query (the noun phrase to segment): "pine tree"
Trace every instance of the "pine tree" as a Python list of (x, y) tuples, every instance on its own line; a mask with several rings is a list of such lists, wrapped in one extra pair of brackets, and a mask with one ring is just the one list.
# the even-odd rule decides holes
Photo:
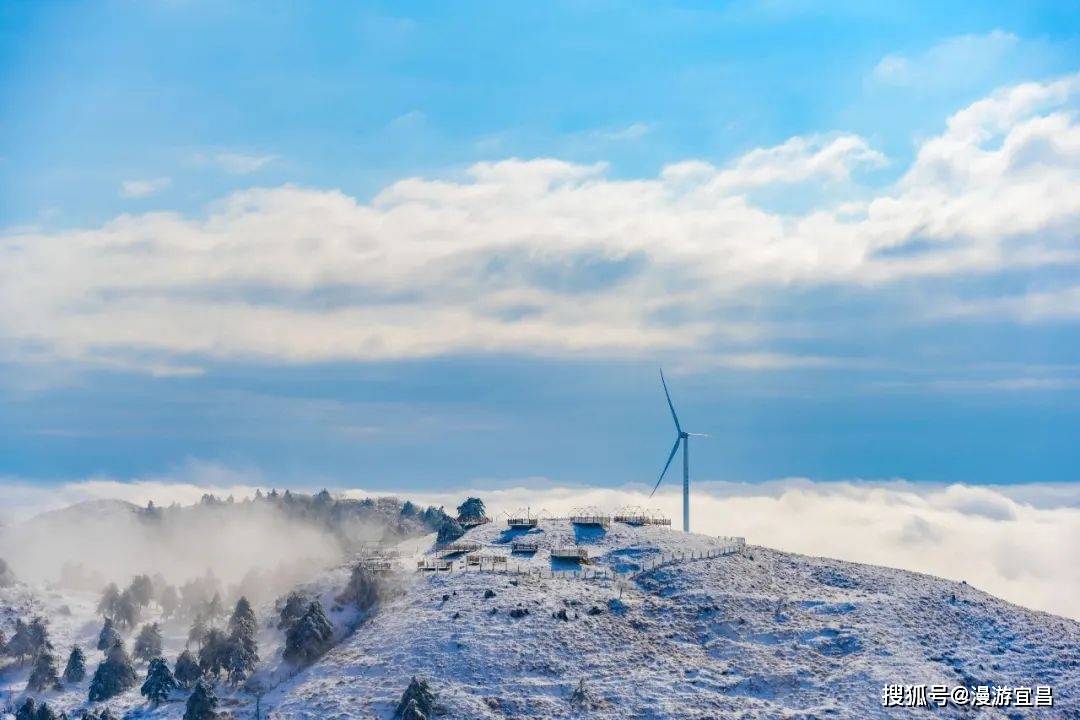
[(141, 607), (145, 607), (149, 604), (153, 594), (153, 584), (151, 578), (144, 574), (135, 576), (131, 582), (128, 591), (135, 603)]
[(217, 677), (223, 669), (227, 668), (230, 645), (227, 637), (222, 631), (215, 628), (208, 631), (203, 644), (198, 653), (199, 661), (199, 666), (203, 673)]
[(91, 681), (89, 691), (89, 701), (96, 702), (106, 700), (136, 685), (136, 676), (130, 660), (121, 643), (116, 643), (109, 649), (105, 661), (99, 665)]
[(189, 650), (185, 649), (178, 657), (174, 666), (173, 673), (175, 679), (179, 686), (185, 688), (191, 688), (198, 680), (201, 676), (202, 672), (194, 657)]
[(168, 618), (172, 616), (176, 611), (180, 603), (179, 596), (175, 587), (171, 585), (165, 585), (159, 595), (158, 602), (162, 609), (163, 617)]
[(137, 659), (148, 662), (153, 658), (160, 656), (162, 652), (162, 638), (160, 629), (157, 623), (148, 623), (142, 627), (133, 647), (133, 656)]
[(206, 617), (212, 622), (225, 614), (225, 612), (221, 598), (220, 593), (215, 593), (206, 607), (205, 612)]
[(33, 697), (28, 697), (15, 714), (15, 720), (36, 720), (38, 707)]
[(227, 627), (229, 631), (230, 635), (242, 634), (253, 637), (257, 630), (257, 621), (253, 610), (247, 598), (242, 596), (237, 602), (233, 612), (229, 619)]
[(205, 641), (208, 630), (206, 622), (201, 614), (196, 616), (189, 631), (187, 638), (187, 645), (194, 644), (201, 648)]
[(342, 603), (351, 603), (361, 610), (368, 610), (373, 607), (379, 602), (381, 593), (381, 584), (378, 577), (369, 569), (362, 564), (358, 564), (353, 568), (348, 585), (336, 601)]
[(312, 662), (327, 650), (331, 645), (333, 637), (333, 626), (327, 618), (319, 601), (315, 600), (309, 606), (303, 617), (290, 628), (286, 635), (286, 644), (283, 655), (286, 660), (299, 664), (306, 664)]
[(310, 603), (310, 599), (305, 595), (297, 591), (292, 591), (287, 595), (283, 604), (279, 612), (279, 629), (289, 629), (304, 615)]
[(79, 646), (75, 644), (70, 652), (63, 675), (63, 681), (70, 683), (79, 683), (84, 679), (86, 674), (85, 663), (85, 655)]
[(427, 718), (433, 715), (435, 707), (435, 696), (427, 682), (414, 676), (404, 692), (395, 711), (394, 717), (404, 720), (411, 720), (415, 718)]
[(146, 679), (142, 685), (140, 691), (152, 704), (156, 706), (167, 700), (170, 694), (178, 688), (178, 684), (164, 659), (160, 657), (154, 657), (149, 663)]
[(106, 617), (103, 627), (99, 634), (97, 649), (106, 652), (117, 643), (122, 641), (119, 633), (115, 627), (114, 622), (111, 618)]
[(481, 520), (486, 519), (486, 509), (484, 503), (480, 498), (470, 497), (457, 508), (459, 521), (466, 522)]
[(38, 655), (41, 651), (51, 648), (48, 638), (47, 628), (43, 619), (39, 617), (34, 619), (28, 624), (17, 618), (15, 624), (14, 634), (4, 649), (5, 654), (15, 658), (19, 662), (23, 662)]
[(127, 629), (133, 628), (138, 622), (141, 612), (141, 608), (130, 588), (123, 591), (117, 601), (114, 615), (114, 619), (118, 625)]
[(218, 716), (216, 712), (218, 700), (212, 686), (205, 680), (199, 680), (187, 701), (183, 720), (215, 720)]
[(107, 619), (111, 619), (115, 617), (120, 596), (120, 591), (118, 587), (115, 583), (109, 583), (103, 591), (102, 596), (97, 606), (97, 612)]
[(55, 658), (50, 649), (45, 648), (36, 656), (33, 668), (27, 682), (27, 692), (42, 692), (61, 689), (60, 681)]
[(253, 671), (258, 661), (257, 644), (255, 638), (257, 627), (257, 621), (250, 604), (245, 597), (241, 597), (237, 603), (233, 613), (228, 622), (229, 636), (228, 640), (229, 646), (226, 661), (226, 668), (230, 680), (235, 683), (240, 683)]
[(455, 518), (446, 517), (438, 528), (437, 541), (440, 544), (447, 544), (455, 541), (464, 535), (464, 530), (459, 522)]

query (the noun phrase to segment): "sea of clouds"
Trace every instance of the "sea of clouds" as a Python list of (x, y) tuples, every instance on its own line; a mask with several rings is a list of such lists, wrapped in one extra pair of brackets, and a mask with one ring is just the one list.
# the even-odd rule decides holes
[[(694, 532), (744, 536), (749, 543), (802, 553), (907, 569), (963, 581), (1020, 605), (1080, 619), (1080, 484), (944, 485), (890, 481), (816, 482), (796, 477), (764, 483), (699, 483), (694, 487), (691, 520)], [(12, 478), (0, 478), (0, 521), (11, 525), (41, 512), (86, 500), (113, 498), (143, 504), (194, 503), (205, 493), (243, 498), (270, 486), (256, 475), (207, 466), (175, 476), (128, 481), (102, 478), (44, 486)], [(648, 489), (640, 486), (597, 488), (554, 485), (541, 477), (509, 481), (478, 481), (471, 486), (442, 491), (400, 489), (395, 495), (423, 504), (445, 505), (450, 510), (471, 494), (483, 498), (494, 517), (528, 508), (534, 513), (564, 514), (576, 508), (595, 506), (610, 512), (625, 505), (655, 508), (672, 518), (677, 529), (681, 521), (681, 492), (676, 484), (648, 498)], [(392, 494), (355, 488), (330, 489), (352, 497)]]

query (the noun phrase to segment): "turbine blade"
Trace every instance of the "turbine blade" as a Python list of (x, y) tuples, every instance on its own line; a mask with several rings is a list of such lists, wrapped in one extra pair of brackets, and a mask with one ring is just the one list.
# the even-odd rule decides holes
[(711, 436), (710, 435), (705, 433), (687, 433), (688, 436), (695, 437), (703, 437), (707, 438)]
[(682, 430), (669, 393), (663, 373), (661, 368), (660, 374), (665, 395), (677, 430), (681, 433)]
[(661, 482), (675, 455), (678, 450), (681, 438), (677, 438), (665, 465), (661, 472), (656, 484), (650, 494), (650, 498), (652, 497)]

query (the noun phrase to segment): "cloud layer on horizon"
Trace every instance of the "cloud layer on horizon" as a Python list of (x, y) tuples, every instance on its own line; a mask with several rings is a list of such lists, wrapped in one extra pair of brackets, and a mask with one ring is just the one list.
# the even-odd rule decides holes
[[(805, 554), (897, 567), (963, 581), (1018, 604), (1080, 619), (1080, 566), (1068, 559), (1068, 549), (1080, 547), (1080, 486), (1069, 484), (1033, 484), (1004, 486), (928, 485), (897, 481), (812, 482), (804, 479), (788, 479), (759, 484), (702, 483), (693, 490), (692, 529), (707, 534), (745, 536), (749, 543)], [(194, 503), (206, 492), (243, 498), (269, 486), (257, 474), (209, 465), (194, 465), (177, 476), (126, 482), (102, 478), (47, 487), (9, 478), (0, 483), (0, 506), (8, 509), (8, 522), (84, 500), (111, 498), (144, 504)], [(656, 507), (680, 524), (681, 496), (677, 489), (665, 488), (651, 500), (643, 487), (596, 488), (552, 486), (540, 477), (487, 488), (479, 486), (438, 493), (401, 491), (398, 495), (421, 503), (454, 507), (470, 494), (482, 496), (494, 517), (530, 506), (533, 513), (564, 514), (577, 507), (596, 506), (609, 512), (627, 505)], [(350, 496), (368, 496), (362, 489), (338, 490)]]
[[(256, 358), (282, 362), (402, 359), (460, 353), (580, 354), (623, 357), (685, 349), (722, 358), (768, 356), (784, 330), (771, 320), (770, 308), (790, 306), (801, 290), (846, 286), (882, 299), (894, 283), (977, 277), (1034, 268), (1074, 267), (1080, 259), (1075, 237), (1080, 216), (1080, 127), (1075, 116), (1080, 75), (1055, 80), (1007, 87), (949, 116), (943, 132), (922, 142), (911, 165), (886, 187), (860, 186), (854, 178), (889, 162), (864, 138), (846, 133), (794, 138), (776, 146), (753, 150), (720, 166), (696, 159), (667, 165), (652, 179), (612, 179), (603, 164), (583, 165), (549, 158), (476, 163), (459, 180), (410, 178), (391, 184), (366, 203), (339, 191), (288, 186), (241, 190), (208, 207), (204, 218), (164, 211), (119, 216), (101, 227), (44, 232), (22, 231), (0, 236), (0, 346), (10, 356), (119, 363), (152, 369), (213, 359)], [(1020, 294), (956, 299), (950, 310), (924, 308), (913, 317), (929, 322), (998, 314), (1020, 323), (1075, 317), (1076, 286), (1059, 278)]]

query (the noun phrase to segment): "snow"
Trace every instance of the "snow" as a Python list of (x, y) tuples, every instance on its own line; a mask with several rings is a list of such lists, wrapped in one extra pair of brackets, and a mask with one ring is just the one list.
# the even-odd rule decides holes
[[(510, 541), (523, 538), (540, 545), (536, 555), (511, 555), (506, 573), (465, 571), (463, 555), (452, 573), (416, 573), (416, 559), (436, 556), (433, 535), (401, 544), (395, 594), (366, 619), (348, 608), (334, 609), (334, 597), (348, 581), (347, 565), (326, 573), (305, 589), (321, 596), (341, 642), (313, 665), (293, 675), (280, 659), (282, 635), (270, 604), (259, 607), (261, 672), (276, 685), (262, 700), (263, 717), (307, 719), (389, 718), (412, 675), (428, 679), (446, 718), (855, 718), (958, 717), (972, 714), (954, 708), (932, 711), (881, 708), (881, 689), (886, 684), (1054, 686), (1054, 709), (985, 709), (979, 717), (1080, 717), (1080, 623), (1012, 605), (963, 584), (911, 572), (789, 554), (750, 545), (735, 555), (671, 562), (637, 574), (638, 568), (674, 554), (698, 556), (728, 546), (727, 539), (684, 534), (666, 527), (632, 527), (616, 523), (607, 530), (577, 527), (564, 520), (543, 520), (535, 531), (512, 532), (493, 523), (470, 529), (461, 541), (481, 543), (480, 555), (509, 555)], [(101, 654), (94, 649), (101, 620), (93, 614), (97, 596), (18, 587), (0, 592), (7, 615), (45, 613), (61, 667), (73, 640), (84, 645), (91, 674)], [(583, 577), (549, 560), (550, 548), (575, 543), (589, 549), (591, 570), (619, 570), (625, 579)], [(152, 711), (134, 689), (112, 703), (114, 710), (142, 718), (180, 718), (183, 697)], [(43, 698), (64, 710), (83, 707), (87, 682)], [(0, 669), (0, 693), (20, 698), (28, 668)], [(254, 717), (251, 698), (221, 685), (218, 690), (237, 717)], [(170, 663), (182, 647), (187, 624), (163, 624)], [(570, 705), (572, 694), (584, 679), (586, 707)]]

